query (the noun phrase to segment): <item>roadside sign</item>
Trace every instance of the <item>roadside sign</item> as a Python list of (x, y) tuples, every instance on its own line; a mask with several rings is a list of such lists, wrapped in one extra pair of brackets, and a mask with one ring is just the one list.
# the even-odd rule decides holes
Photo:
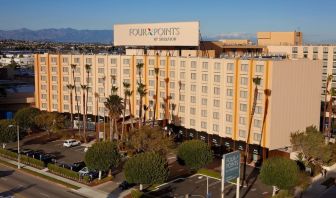
[(224, 173), (224, 181), (227, 182), (237, 178), (240, 176), (240, 152), (238, 151), (234, 151), (236, 152), (233, 152), (223, 155), (224, 165), (224, 170), (222, 170), (222, 173)]

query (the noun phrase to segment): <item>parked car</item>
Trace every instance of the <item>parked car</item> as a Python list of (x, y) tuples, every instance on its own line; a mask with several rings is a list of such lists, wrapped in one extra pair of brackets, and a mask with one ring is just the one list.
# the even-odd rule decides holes
[(88, 176), (90, 177), (90, 180), (92, 180), (96, 178), (98, 178), (99, 172), (94, 170), (89, 170), (89, 168), (87, 167), (82, 168), (79, 172), (79, 174), (81, 177)]
[(124, 181), (119, 185), (119, 189), (122, 190), (126, 190), (135, 186), (135, 184), (131, 183), (126, 182), (128, 181)]
[(24, 149), (21, 151), (20, 152), (22, 155), (31, 156), (34, 151), (30, 149)]
[(44, 153), (45, 152), (41, 150), (36, 150), (38, 151), (34, 151), (32, 154), (32, 157), (36, 159), (41, 160), (41, 158)]
[(43, 161), (46, 166), (47, 164), (55, 161), (56, 157), (54, 155), (50, 154), (43, 154), (41, 155), (40, 156), (40, 160)]
[(69, 140), (65, 140), (63, 144), (64, 147), (68, 147), (68, 148), (73, 146), (77, 146), (81, 144), (81, 142), (77, 140), (73, 139), (67, 139)]
[(78, 172), (79, 171), (85, 167), (85, 163), (82, 161), (78, 162), (73, 163), (71, 167), (72, 167), (71, 170)]

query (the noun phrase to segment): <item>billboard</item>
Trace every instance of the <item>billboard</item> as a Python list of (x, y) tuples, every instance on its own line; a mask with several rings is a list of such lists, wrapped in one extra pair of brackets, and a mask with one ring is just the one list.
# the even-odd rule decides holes
[(114, 24), (114, 45), (117, 46), (199, 46), (199, 21), (194, 21), (192, 22), (184, 22), (162, 23), (157, 23), (135, 24)]

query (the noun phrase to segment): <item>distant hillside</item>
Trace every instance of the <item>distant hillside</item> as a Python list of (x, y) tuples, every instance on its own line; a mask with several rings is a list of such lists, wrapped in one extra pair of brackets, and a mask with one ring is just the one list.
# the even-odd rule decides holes
[(31, 29), (22, 28), (24, 29), (12, 30), (5, 31), (0, 29), (0, 40), (7, 39), (21, 40), (38, 41), (42, 41), (65, 42), (74, 42), (91, 43), (95, 42), (102, 43), (111, 43), (113, 35), (113, 30), (78, 30), (70, 28), (52, 29), (30, 30)]

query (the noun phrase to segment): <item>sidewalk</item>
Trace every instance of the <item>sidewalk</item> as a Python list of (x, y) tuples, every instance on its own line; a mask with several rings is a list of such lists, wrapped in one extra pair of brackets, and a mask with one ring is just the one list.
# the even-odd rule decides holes
[[(331, 188), (335, 188), (335, 185), (332, 186), (328, 188), (327, 186), (321, 184), (324, 182), (329, 178), (336, 178), (336, 164), (333, 164), (328, 170), (327, 175), (325, 178), (320, 174), (312, 178), (312, 183), (308, 188), (302, 195), (303, 198), (313, 198), (324, 197), (324, 193), (325, 193), (331, 189)], [(336, 198), (336, 195), (335, 196)]]
[[(90, 198), (104, 198), (108, 197), (108, 193), (102, 191), (85, 185), (69, 179), (47, 172), (48, 169), (46, 168), (42, 170), (32, 167), (31, 167), (27, 165), (21, 164), (23, 168), (39, 173), (43, 175), (48, 176), (67, 183), (80, 187), (81, 188), (77, 190), (73, 189), (72, 190), (81, 195)], [(0, 159), (11, 164), (16, 165), (17, 165), (17, 162), (6, 158), (0, 157)]]

